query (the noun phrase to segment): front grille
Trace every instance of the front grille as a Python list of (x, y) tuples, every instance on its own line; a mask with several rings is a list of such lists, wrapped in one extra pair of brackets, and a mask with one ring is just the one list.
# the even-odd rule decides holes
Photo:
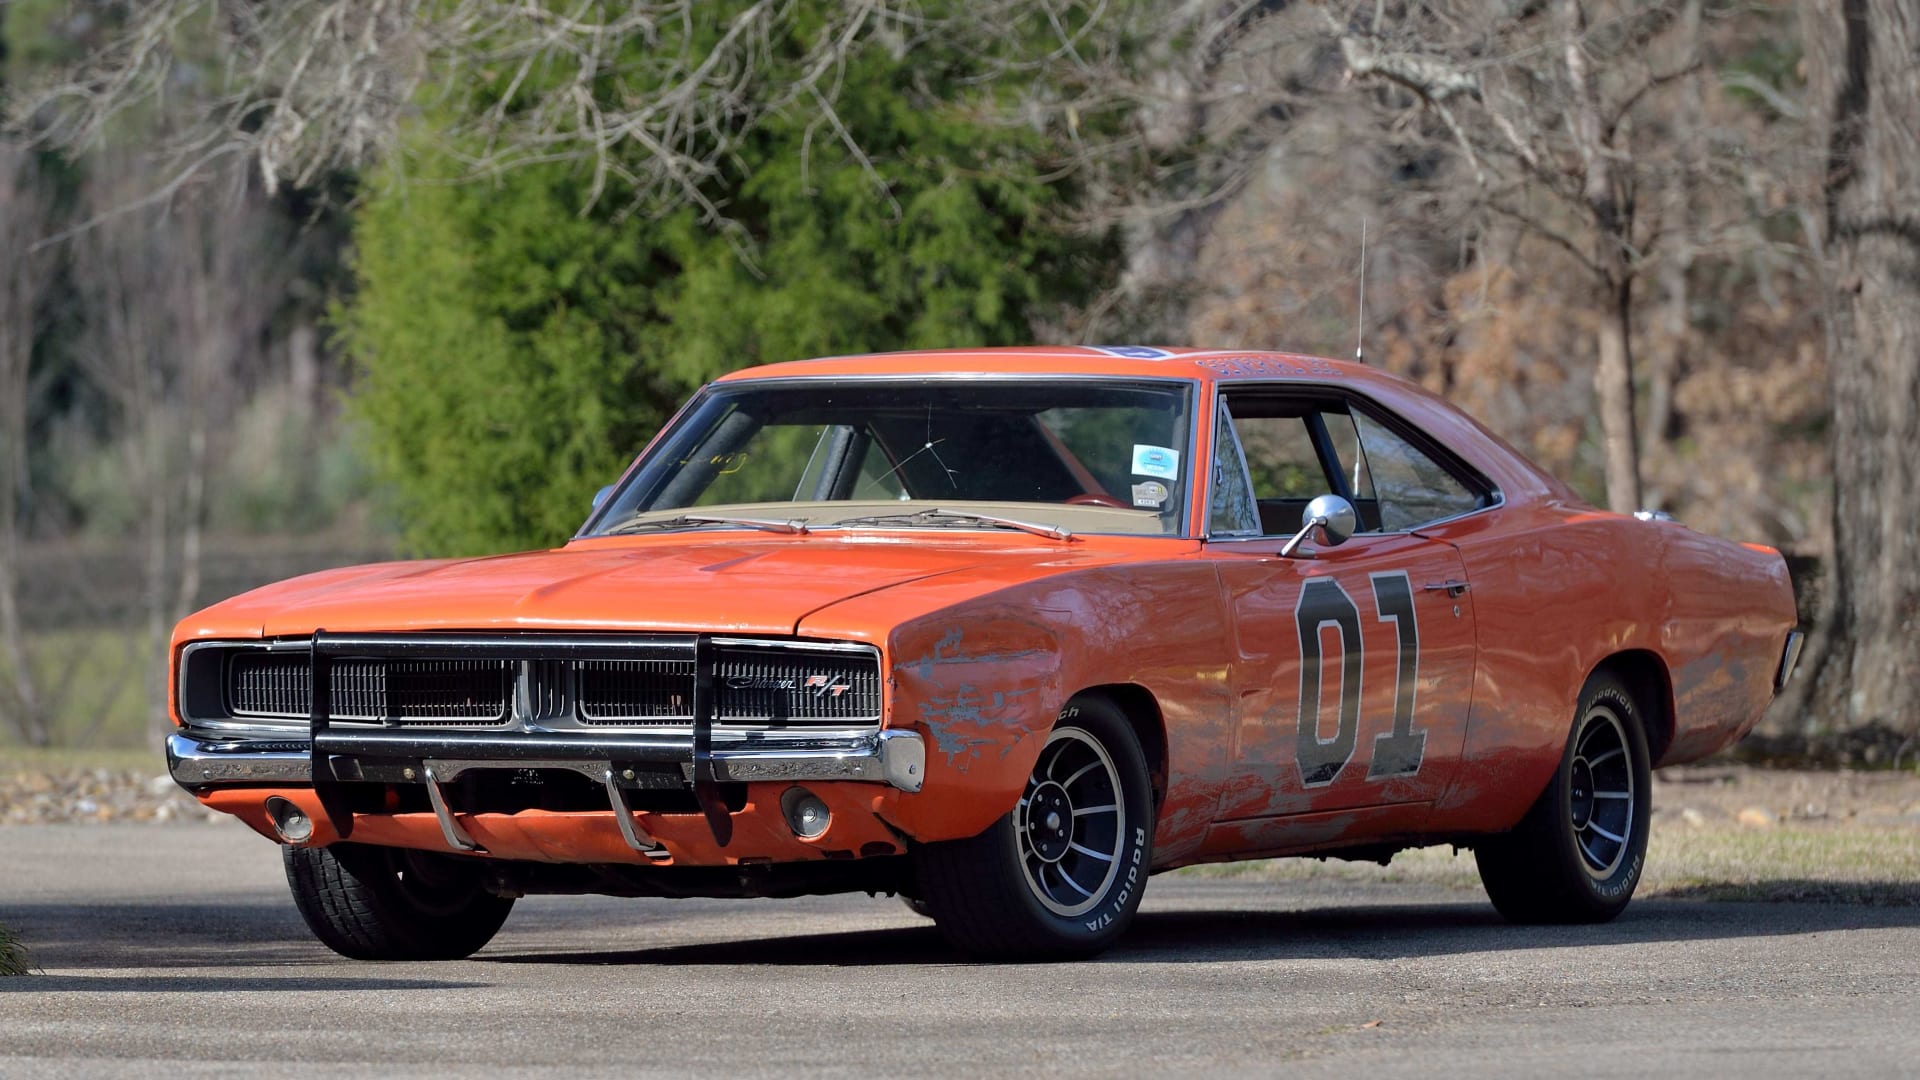
[(513, 688), (512, 665), (503, 660), (435, 659), (427, 660), (344, 660), (333, 665), (334, 714), (343, 716), (376, 718), (422, 724), (501, 723), (510, 717)]
[[(340, 656), (330, 666), (330, 717), (337, 721), (423, 726), (498, 726), (519, 715), (536, 726), (551, 728), (684, 725), (692, 721), (696, 662), (690, 641), (683, 650), (637, 639), (643, 658), (610, 658), (606, 648), (590, 659), (557, 658), (532, 644), (524, 657), (493, 644), (490, 656), (437, 656), (407, 638), (413, 656)], [(717, 642), (713, 671), (715, 723), (759, 727), (834, 724), (852, 726), (877, 724), (881, 714), (881, 673), (873, 651)], [(224, 708), (186, 709), (189, 716), (303, 722), (311, 715), (311, 658), (304, 648), (217, 647), (212, 668), (192, 659), (181, 671), (183, 702), (204, 701), (211, 690), (224, 699)], [(459, 639), (447, 639), (449, 653), (459, 652)]]
[(309, 657), (304, 654), (243, 652), (233, 655), (228, 668), (228, 703), (232, 715), (238, 717), (292, 718), (309, 716), (311, 709), (311, 666)]
[(795, 654), (786, 650), (729, 648), (719, 654), (715, 675), (718, 716), (730, 721), (771, 723), (867, 720), (880, 716), (879, 673), (871, 658), (847, 653)]
[[(498, 724), (509, 718), (513, 686), (511, 663), (497, 660), (403, 660), (363, 658), (338, 660), (331, 666), (331, 717), (347, 720), (391, 720), (417, 724)], [(228, 665), (228, 702), (233, 717), (303, 719), (311, 714), (311, 660), (305, 652), (251, 654), (239, 651)]]
[(695, 664), (691, 658), (684, 660), (582, 661), (577, 664), (579, 716), (583, 723), (598, 724), (691, 719)]

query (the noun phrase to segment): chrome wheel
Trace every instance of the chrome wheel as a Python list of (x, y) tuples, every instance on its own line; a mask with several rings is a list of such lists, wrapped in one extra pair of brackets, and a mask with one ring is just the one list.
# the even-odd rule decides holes
[(1595, 880), (1607, 880), (1617, 871), (1632, 847), (1637, 792), (1628, 734), (1622, 718), (1606, 703), (1596, 703), (1588, 710), (1575, 743), (1568, 786), (1570, 825), (1586, 871)]
[(1087, 913), (1099, 903), (1119, 872), (1127, 822), (1118, 769), (1106, 749), (1087, 732), (1075, 727), (1056, 727), (1043, 749), (1014, 814), (1014, 841), (1028, 888), (1046, 910), (1069, 919)]

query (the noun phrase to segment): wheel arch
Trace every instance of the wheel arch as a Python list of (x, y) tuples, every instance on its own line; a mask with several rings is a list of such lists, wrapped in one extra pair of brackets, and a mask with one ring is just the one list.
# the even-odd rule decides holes
[(1164, 716), (1157, 699), (1149, 689), (1136, 683), (1109, 683), (1082, 688), (1068, 697), (1068, 702), (1091, 697), (1104, 699), (1118, 708), (1136, 734), (1148, 767), (1156, 810), (1164, 804), (1168, 786), (1168, 742)]
[(1589, 678), (1602, 672), (1611, 673), (1625, 682), (1644, 715), (1650, 764), (1657, 767), (1674, 741), (1677, 722), (1671, 676), (1666, 664), (1658, 654), (1646, 649), (1629, 649), (1612, 654), (1596, 665)]

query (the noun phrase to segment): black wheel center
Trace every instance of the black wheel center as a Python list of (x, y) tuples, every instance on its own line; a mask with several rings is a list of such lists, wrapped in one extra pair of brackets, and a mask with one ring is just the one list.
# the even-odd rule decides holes
[(1573, 762), (1569, 790), (1572, 826), (1577, 830), (1584, 829), (1592, 817), (1595, 803), (1594, 783), (1591, 768), (1584, 759)]
[(1073, 810), (1070, 798), (1059, 783), (1048, 781), (1036, 787), (1028, 799), (1023, 827), (1030, 847), (1046, 863), (1056, 863), (1067, 854), (1073, 831)]

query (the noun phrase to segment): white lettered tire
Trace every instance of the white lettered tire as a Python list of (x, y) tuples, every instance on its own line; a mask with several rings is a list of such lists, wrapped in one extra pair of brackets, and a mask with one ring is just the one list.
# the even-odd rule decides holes
[(1087, 958), (1109, 948), (1126, 930), (1138, 908), (1150, 868), (1155, 811), (1148, 769), (1136, 734), (1118, 707), (1102, 697), (1077, 698), (1061, 711), (1016, 807), (975, 838), (921, 845), (915, 851), (921, 894), (940, 931), (959, 949), (978, 956), (1017, 959)]
[(1597, 923), (1613, 919), (1627, 906), (1641, 878), (1647, 849), (1651, 801), (1650, 761), (1641, 704), (1626, 683), (1609, 671), (1592, 675), (1580, 695), (1566, 748), (1556, 774), (1523, 821), (1509, 833), (1483, 839), (1474, 849), (1479, 871), (1491, 901), (1504, 917), (1516, 923)]

